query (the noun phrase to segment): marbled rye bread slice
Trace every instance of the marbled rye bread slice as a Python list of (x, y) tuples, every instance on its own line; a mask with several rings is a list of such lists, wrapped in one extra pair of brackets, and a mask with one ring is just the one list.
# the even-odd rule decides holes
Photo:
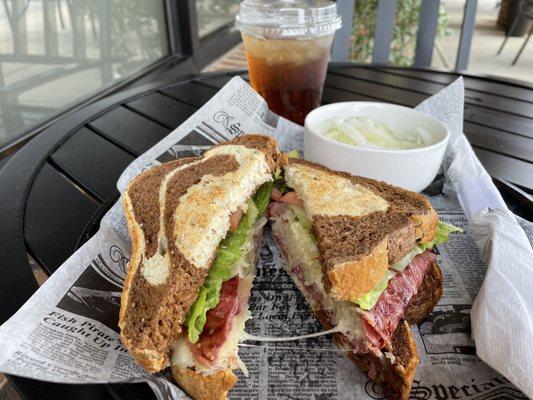
[(202, 158), (190, 158), (174, 161), (151, 169), (141, 174), (130, 183), (124, 195), (125, 212), (132, 243), (132, 253), (122, 297), (119, 323), (122, 341), (140, 365), (150, 371), (159, 371), (169, 365), (172, 342), (180, 335), (184, 319), (190, 307), (196, 299), (213, 259), (220, 241), (228, 232), (230, 214), (244, 205), (262, 183), (270, 179), (281, 159), (276, 142), (269, 137), (257, 135), (246, 135), (208, 150)]
[(380, 282), (390, 265), (400, 260), (415, 246), (416, 242), (425, 243), (433, 239), (437, 230), (438, 216), (424, 196), (375, 180), (330, 170), (324, 166), (298, 159), (290, 159), (288, 165), (284, 167), (284, 174), (287, 184), (296, 191), (303, 201), (307, 213), (310, 218), (313, 230), (322, 259), (326, 286), (336, 299), (344, 301), (353, 301), (369, 291)]

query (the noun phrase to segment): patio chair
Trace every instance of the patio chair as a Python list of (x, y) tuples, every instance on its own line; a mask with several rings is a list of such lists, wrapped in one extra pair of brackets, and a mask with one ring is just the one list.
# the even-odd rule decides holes
[[(423, 68), (431, 66), (434, 45), (438, 20), (440, 0), (421, 0), (415, 57), (412, 67)], [(397, 0), (378, 0), (377, 20), (374, 38), (374, 46), (372, 58), (372, 64), (387, 64), (393, 35), (394, 21), (396, 12)], [(336, 62), (346, 62), (350, 61), (349, 57), (352, 32), (352, 25), (356, 0), (338, 0), (339, 11), (342, 17), (343, 27), (337, 32), (332, 51), (332, 59)], [(466, 0), (464, 10), (459, 46), (456, 61), (455, 70), (459, 71), (467, 69), (472, 37), (475, 24), (477, 6), (478, 0)]]
[[(509, 37), (515, 33), (517, 26), (521, 18), (525, 18), (533, 20), (533, 11), (530, 10), (533, 8), (533, 0), (521, 0), (519, 6), (517, 15), (516, 15), (510, 28), (507, 32), (503, 42), (496, 55), (500, 55)], [(511, 65), (515, 65), (523, 52), (533, 32), (533, 24), (528, 32), (527, 36), (515, 57), (511, 64)]]

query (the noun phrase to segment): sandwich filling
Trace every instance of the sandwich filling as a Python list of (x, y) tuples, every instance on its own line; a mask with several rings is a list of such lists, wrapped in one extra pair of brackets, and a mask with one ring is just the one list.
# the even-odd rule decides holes
[(255, 261), (261, 241), (263, 228), (267, 220), (263, 215), (268, 206), (272, 185), (270, 181), (259, 188), (253, 198), (246, 203), (246, 212), (239, 211), (231, 215), (230, 229), (220, 244), (214, 260), (197, 299), (186, 316), (184, 334), (175, 342), (172, 363), (181, 368), (192, 368), (207, 375), (226, 369), (241, 368), (246, 374), (246, 369), (238, 355), (238, 343), (243, 339), (245, 323), (250, 317), (248, 301), (255, 272)]
[(427, 272), (435, 261), (435, 253), (430, 250), (432, 246), (446, 240), (448, 235), (453, 229), (448, 225), (442, 223), (434, 242), (422, 245), (417, 245), (401, 259), (389, 267), (382, 279), (373, 289), (353, 301), (338, 301), (325, 288), (320, 254), (311, 227), (311, 223), (303, 206), (303, 202), (295, 191), (290, 191), (284, 194), (274, 188), (269, 214), (272, 220), (272, 233), (286, 261), (285, 268), (314, 310), (323, 312), (330, 321), (331, 326), (341, 326), (342, 341), (347, 351), (358, 353), (370, 352), (380, 354), (380, 350), (390, 342), (391, 337), (403, 316), (410, 301), (417, 293)]

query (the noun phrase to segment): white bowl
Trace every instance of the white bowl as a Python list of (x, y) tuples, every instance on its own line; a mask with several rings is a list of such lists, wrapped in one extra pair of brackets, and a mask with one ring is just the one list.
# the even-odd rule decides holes
[[(304, 147), (304, 159), (322, 164), (329, 168), (384, 181), (413, 191), (420, 192), (432, 182), (439, 170), (449, 138), (449, 133), (446, 127), (436, 119), (411, 108), (386, 103), (370, 102), (342, 102), (319, 107), (308, 114), (305, 120)], [(335, 117), (344, 118), (357, 115), (369, 117), (386, 124), (393, 130), (400, 133), (418, 127), (424, 127), (432, 137), (432, 144), (421, 148), (397, 150), (368, 148), (364, 148), (339, 142), (324, 136), (316, 130), (317, 124)]]

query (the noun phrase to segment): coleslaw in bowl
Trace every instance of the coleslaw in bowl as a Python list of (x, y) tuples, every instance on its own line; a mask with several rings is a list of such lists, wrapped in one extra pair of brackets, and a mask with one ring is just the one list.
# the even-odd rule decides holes
[(448, 130), (440, 121), (411, 108), (391, 104), (375, 102), (341, 102), (320, 107), (309, 113), (305, 121), (304, 146), (304, 158), (322, 164), (330, 168), (380, 180), (414, 191), (421, 191), (433, 181), (439, 170), (449, 138)]

